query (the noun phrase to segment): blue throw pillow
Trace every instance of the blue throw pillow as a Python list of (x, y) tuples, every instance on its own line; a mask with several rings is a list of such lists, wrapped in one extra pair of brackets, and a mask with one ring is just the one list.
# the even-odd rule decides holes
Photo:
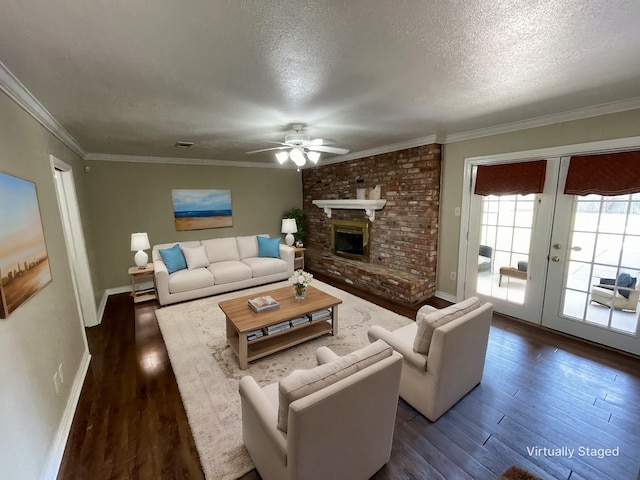
[(274, 239), (258, 236), (258, 257), (265, 257), (280, 258), (280, 238), (272, 238)]
[(167, 249), (159, 249), (158, 251), (162, 258), (167, 268), (169, 274), (173, 273), (173, 272), (187, 268), (186, 260), (182, 251), (178, 243), (172, 247)]

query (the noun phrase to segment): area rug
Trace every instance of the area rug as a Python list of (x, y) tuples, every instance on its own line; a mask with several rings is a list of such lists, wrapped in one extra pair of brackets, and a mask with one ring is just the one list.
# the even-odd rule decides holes
[(497, 480), (543, 480), (537, 476), (520, 467), (516, 466), (512, 466), (503, 473)]
[(240, 400), (238, 390), (239, 380), (246, 375), (252, 375), (261, 386), (278, 381), (295, 369), (310, 368), (316, 366), (315, 351), (325, 344), (340, 356), (369, 344), (366, 332), (371, 325), (381, 325), (391, 330), (410, 323), (409, 319), (314, 279), (311, 285), (343, 300), (338, 309), (339, 327), (337, 336), (327, 335), (252, 362), (247, 370), (240, 370), (235, 356), (226, 342), (224, 313), (218, 308), (218, 302), (241, 296), (254, 294), (289, 285), (286, 281), (170, 306), (156, 310), (156, 316), (164, 339), (204, 472), (207, 480), (236, 479), (254, 468), (242, 441)]

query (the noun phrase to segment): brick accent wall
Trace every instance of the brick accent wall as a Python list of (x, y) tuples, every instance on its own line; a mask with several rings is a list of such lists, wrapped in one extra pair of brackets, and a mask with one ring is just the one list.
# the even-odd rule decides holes
[[(383, 297), (410, 304), (425, 300), (435, 294), (438, 231), (441, 147), (437, 143), (303, 170), (303, 207), (307, 222), (305, 240), (307, 249), (306, 258), (308, 269), (326, 274)], [(381, 198), (387, 200), (385, 207), (377, 212), (370, 226), (370, 264), (330, 255), (330, 221), (321, 209), (312, 204), (313, 199), (356, 199), (356, 188), (366, 188), (381, 185)], [(363, 210), (333, 209), (332, 218), (355, 220), (367, 220)]]

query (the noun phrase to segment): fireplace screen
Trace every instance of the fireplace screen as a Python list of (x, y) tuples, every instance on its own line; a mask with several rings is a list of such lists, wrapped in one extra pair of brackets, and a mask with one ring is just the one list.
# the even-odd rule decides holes
[(369, 223), (367, 222), (344, 220), (331, 220), (331, 254), (365, 262), (369, 262)]

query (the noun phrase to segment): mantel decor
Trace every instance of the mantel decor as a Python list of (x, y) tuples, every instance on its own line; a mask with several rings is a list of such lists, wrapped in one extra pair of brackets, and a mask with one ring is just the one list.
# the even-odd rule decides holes
[(312, 203), (318, 207), (323, 209), (326, 217), (331, 219), (332, 209), (361, 209), (365, 210), (365, 213), (370, 221), (375, 221), (375, 214), (376, 210), (381, 210), (386, 204), (386, 200), (341, 199), (343, 200), (313, 200)]

